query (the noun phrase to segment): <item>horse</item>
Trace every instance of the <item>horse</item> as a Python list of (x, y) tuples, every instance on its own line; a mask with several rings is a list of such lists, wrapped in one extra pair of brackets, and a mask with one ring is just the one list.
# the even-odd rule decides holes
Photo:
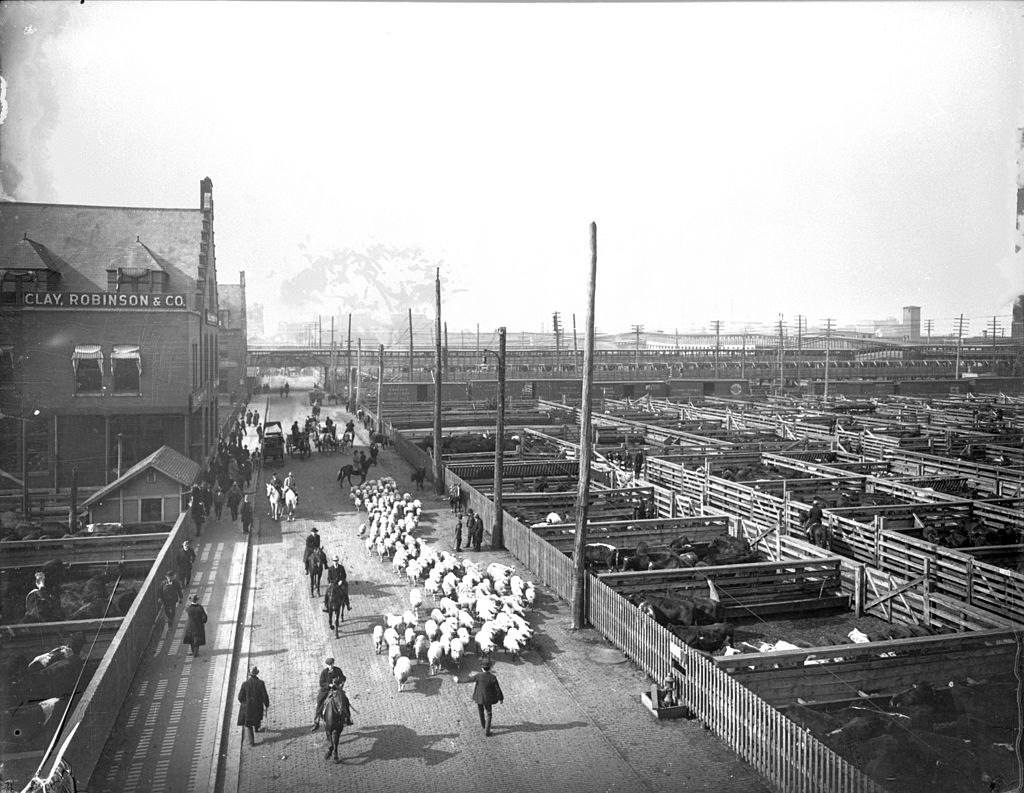
[(425, 477), (426, 477), (426, 468), (416, 468), (410, 478), (413, 483), (417, 485), (417, 490), (422, 490)]
[(268, 482), (266, 485), (271, 518), (274, 520), (280, 520), (284, 503), (284, 497), (281, 491), (276, 488), (272, 483)]
[(321, 593), (321, 586), (323, 571), (327, 563), (326, 555), (322, 548), (313, 549), (306, 557), (305, 564), (306, 573), (309, 577), (310, 591), (310, 596), (314, 596), (314, 588), (317, 598)]
[(328, 750), (325, 756), (325, 760), (334, 755), (335, 763), (342, 763), (338, 753), (338, 744), (344, 727), (353, 725), (351, 717), (351, 707), (347, 696), (341, 688), (333, 688), (324, 702), (323, 709), (323, 714), (325, 726), (325, 733), (328, 743)]
[(325, 609), (328, 613), (329, 629), (335, 630), (335, 638), (339, 637), (340, 623), (344, 618), (345, 609), (351, 610), (349, 598), (347, 581), (329, 583), (324, 599)]
[(295, 490), (290, 487), (284, 488), (283, 502), (284, 500), (284, 506), (288, 513), (288, 520), (290, 521), (294, 520), (294, 516), (298, 503), (299, 497)]

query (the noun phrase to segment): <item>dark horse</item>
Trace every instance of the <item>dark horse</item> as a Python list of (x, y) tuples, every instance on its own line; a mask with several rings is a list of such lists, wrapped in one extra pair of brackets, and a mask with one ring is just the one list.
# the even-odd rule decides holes
[(325, 732), (328, 742), (328, 750), (324, 759), (329, 759), (333, 753), (336, 764), (342, 762), (338, 753), (338, 744), (344, 727), (353, 725), (350, 703), (343, 689), (333, 687), (324, 703), (323, 714), (325, 725)]
[(344, 618), (345, 609), (351, 610), (347, 581), (341, 581), (329, 583), (324, 599), (325, 609), (328, 614), (329, 628), (335, 630), (335, 638), (339, 637), (340, 623)]
[(305, 561), (306, 574), (309, 576), (310, 595), (319, 597), (321, 593), (321, 584), (323, 571), (327, 563), (326, 555), (322, 548), (312, 549), (306, 556)]

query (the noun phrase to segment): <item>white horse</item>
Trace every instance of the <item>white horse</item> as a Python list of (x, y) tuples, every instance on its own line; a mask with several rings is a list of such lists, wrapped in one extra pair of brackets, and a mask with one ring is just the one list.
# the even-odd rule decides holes
[(286, 487), (284, 491), (284, 506), (288, 514), (288, 520), (290, 521), (294, 520), (294, 516), (298, 503), (299, 498), (297, 492), (290, 487)]
[(268, 482), (266, 484), (267, 494), (271, 518), (274, 520), (280, 520), (284, 505), (284, 497), (273, 484)]

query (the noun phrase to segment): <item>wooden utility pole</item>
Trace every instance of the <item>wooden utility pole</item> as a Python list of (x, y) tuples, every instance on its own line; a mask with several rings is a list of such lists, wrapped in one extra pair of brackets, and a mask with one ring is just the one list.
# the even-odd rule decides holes
[(577, 630), (586, 627), (586, 583), (585, 552), (589, 507), (592, 438), (591, 423), (593, 376), (594, 371), (596, 271), (597, 267), (597, 232), (596, 223), (592, 222), (590, 226), (591, 260), (585, 339), (580, 434), (579, 483), (577, 498), (576, 525), (573, 550), (572, 627)]
[(504, 548), (503, 531), (503, 500), (502, 496), (503, 484), (505, 404), (506, 328), (501, 326), (498, 330), (499, 338), (498, 361), (498, 376), (497, 409), (493, 487), (494, 519), (492, 529), (491, 550), (500, 550)]
[(740, 373), (741, 379), (745, 379), (746, 344), (746, 338), (747, 330), (745, 326), (742, 335), (741, 358), (741, 371)]
[(443, 324), (443, 364), (446, 371), (448, 367), (449, 352), (447, 323), (446, 320)]
[(77, 520), (78, 502), (78, 465), (73, 465), (71, 474), (70, 503), (68, 517), (68, 529), (71, 534), (75, 533), (78, 528)]
[(322, 329), (323, 331), (322, 315), (318, 314), (318, 342), (317, 347), (322, 349)]
[(931, 332), (933, 327), (934, 320), (932, 319), (925, 320), (925, 324), (927, 336), (927, 340), (930, 345)]
[(411, 306), (408, 311), (409, 333), (409, 380), (414, 381), (414, 371), (413, 367), (414, 351), (412, 312)]
[[(347, 349), (346, 364), (347, 372), (346, 381), (347, 385), (346, 400), (346, 405), (350, 405), (352, 398), (353, 391), (352, 374), (352, 315), (350, 311), (348, 318), (348, 326)], [(354, 410), (356, 406), (352, 405), (349, 410)]]
[(641, 324), (635, 324), (630, 327), (636, 337), (635, 346), (634, 364), (637, 368), (639, 365), (640, 339), (640, 335), (643, 331), (645, 327)]
[(335, 347), (335, 318), (332, 312), (331, 319), (331, 348), (329, 360), (329, 393), (336, 393), (336, 370)]
[(783, 358), (784, 352), (784, 332), (783, 315), (780, 313), (778, 329), (779, 331), (778, 354), (779, 378), (779, 384), (780, 396), (784, 391), (785, 382), (784, 377), (784, 363)]
[(962, 348), (962, 342), (964, 322), (964, 315), (961, 313), (958, 320), (957, 337), (956, 357), (955, 366), (955, 379), (960, 379), (961, 356)]
[(800, 385), (800, 366), (802, 351), (802, 332), (806, 317), (803, 315), (797, 315), (797, 354), (795, 364), (795, 378), (798, 390)]
[(825, 359), (824, 382), (824, 399), (827, 404), (829, 394), (829, 377), (830, 355), (830, 341), (833, 318), (826, 318), (826, 336)]
[(357, 410), (361, 403), (361, 337), (357, 339), (357, 353), (355, 379), (355, 407)]
[(720, 373), (719, 365), (720, 357), (720, 334), (721, 324), (720, 320), (714, 320), (712, 323), (715, 334), (714, 368), (714, 375), (716, 380), (719, 379)]
[(435, 380), (434, 385), (435, 391), (433, 425), (434, 479), (434, 490), (438, 495), (443, 494), (445, 489), (443, 471), (441, 411), (443, 378), (442, 367), (442, 348), (441, 289), (439, 268), (437, 268), (435, 281), (436, 297), (435, 367)]
[(383, 433), (383, 404), (382, 400), (383, 394), (384, 370), (384, 345), (380, 343), (379, 348), (378, 382), (377, 393), (376, 416), (376, 433)]
[(480, 326), (478, 322), (476, 325), (476, 356), (478, 359), (481, 357), (480, 336)]

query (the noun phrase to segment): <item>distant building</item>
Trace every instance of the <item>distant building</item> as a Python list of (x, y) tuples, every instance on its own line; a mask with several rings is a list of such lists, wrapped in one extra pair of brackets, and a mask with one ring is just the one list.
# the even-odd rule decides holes
[(213, 221), (212, 180), (201, 180), (198, 208), (133, 208), (4, 202), (0, 220), (0, 408), (7, 418), (0, 420), (0, 470), (19, 474), (26, 467), (29, 487), (69, 486), (73, 465), (79, 468), (79, 485), (102, 485), (113, 480), (119, 453), (124, 467), (130, 467), (165, 444), (200, 463), (216, 439), (219, 324)]
[(240, 272), (239, 277), (239, 284), (218, 284), (219, 297), (220, 341), (218, 351), (218, 389), (220, 393), (240, 395), (244, 394), (247, 356), (247, 318), (245, 272)]
[(265, 334), (264, 319), (264, 306), (260, 303), (253, 303), (247, 309), (247, 328), (249, 336), (253, 338), (263, 338)]
[(913, 342), (921, 341), (921, 309), (917, 306), (905, 306), (903, 309), (903, 334), (906, 339)]

